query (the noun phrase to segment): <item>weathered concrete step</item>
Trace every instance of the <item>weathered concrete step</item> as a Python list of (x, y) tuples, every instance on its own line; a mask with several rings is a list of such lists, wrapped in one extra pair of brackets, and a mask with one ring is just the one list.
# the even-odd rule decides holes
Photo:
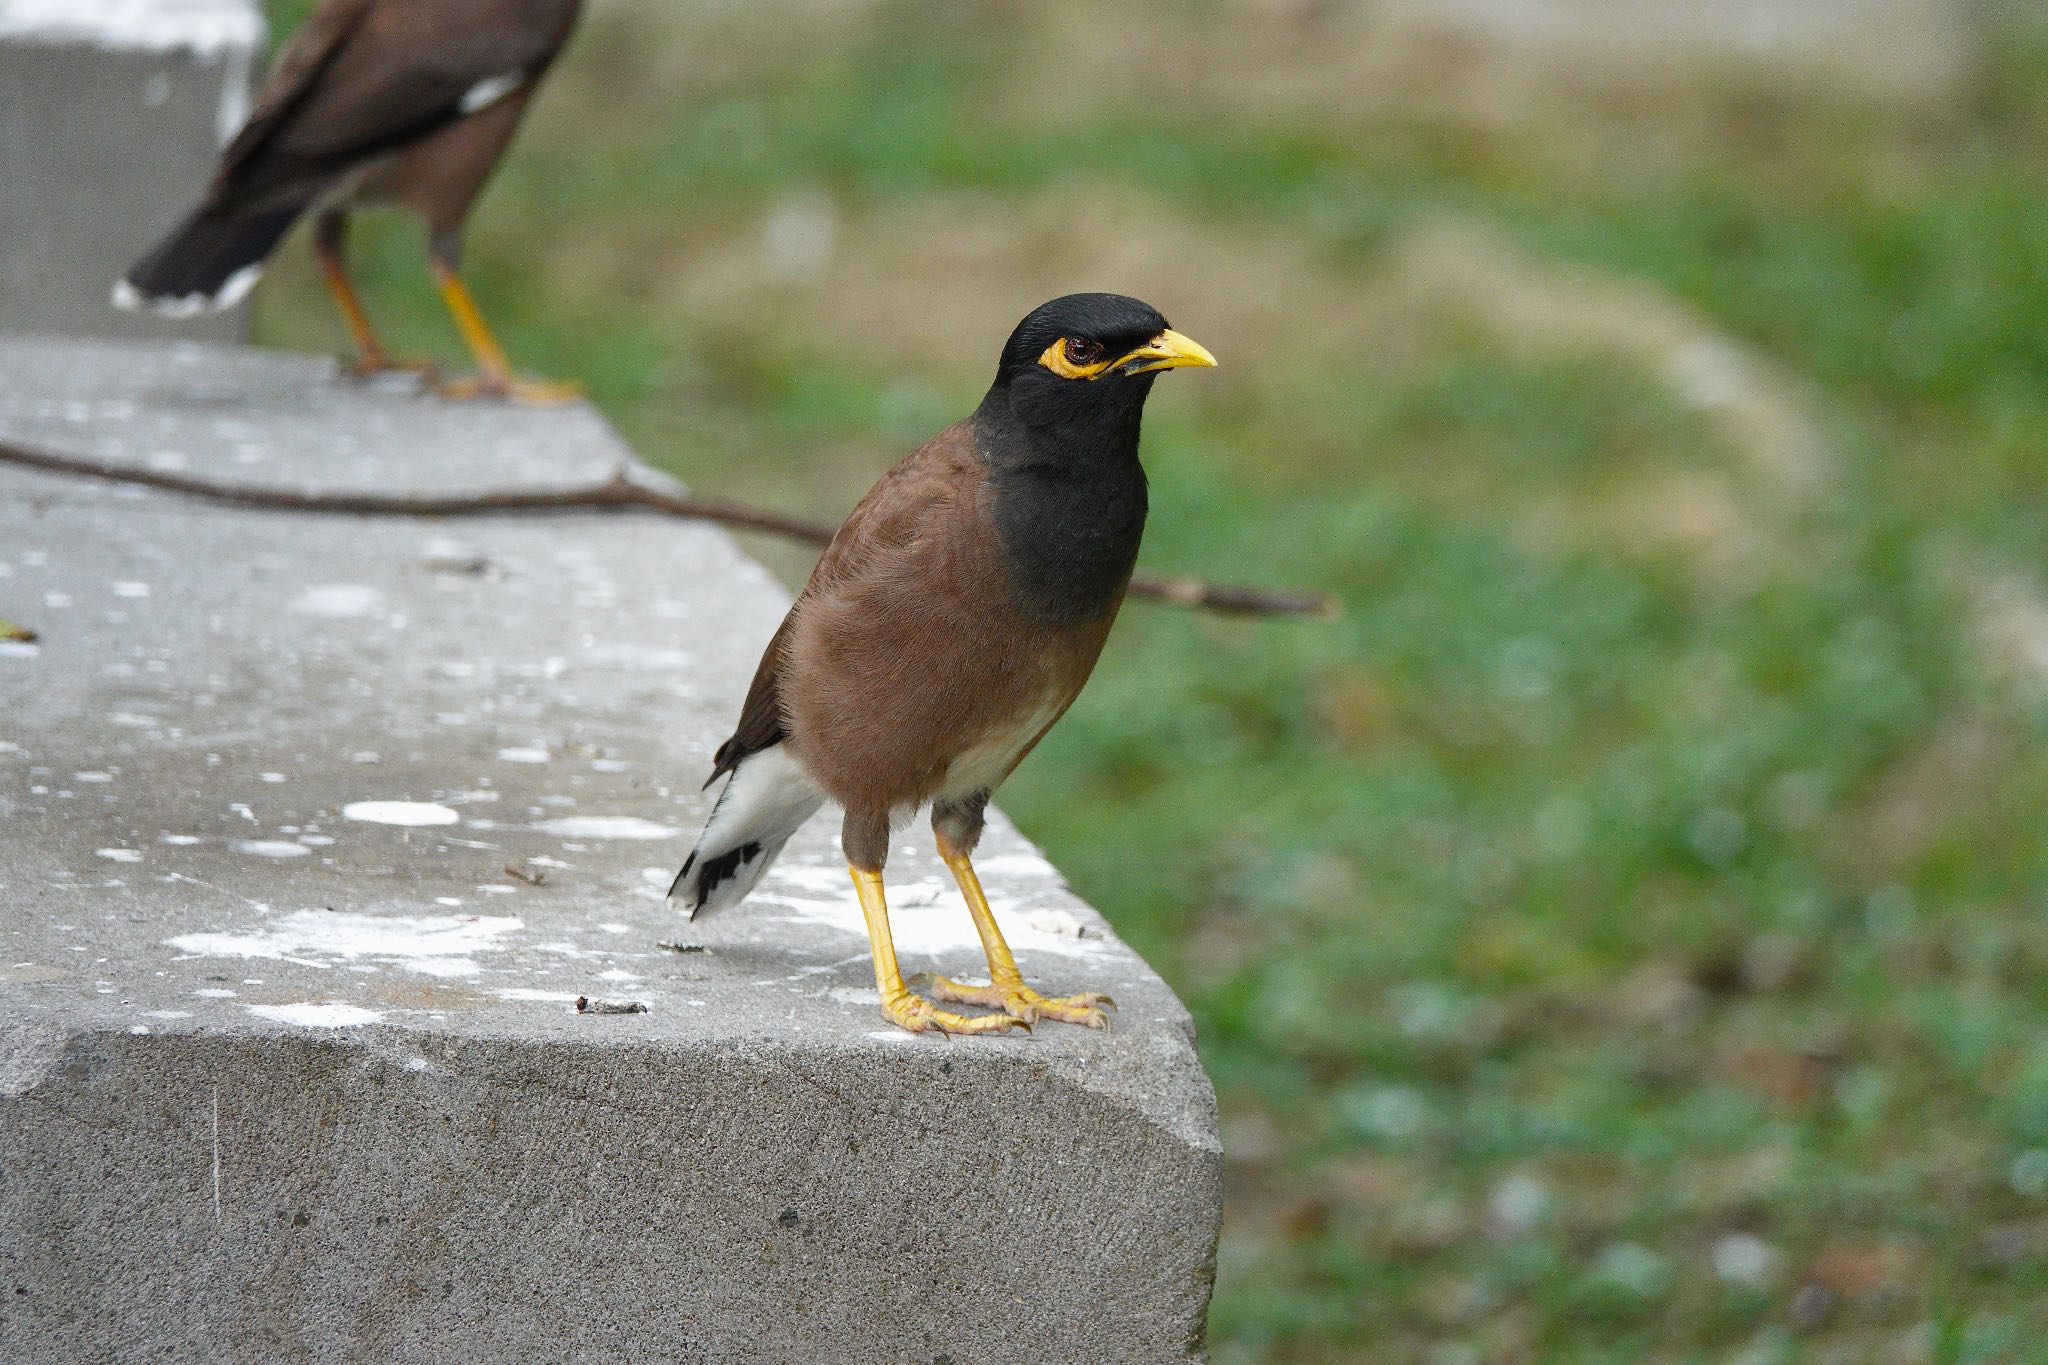
[[(0, 615), (40, 629), (39, 645), (0, 645), (0, 1359), (339, 1360), (1177, 1360), (1196, 1355), (1220, 1196), (1212, 1102), (1180, 1004), (1007, 823), (994, 822), (981, 866), (1026, 969), (1050, 989), (1107, 988), (1124, 1006), (1110, 1034), (1049, 1026), (1024, 1039), (936, 1041), (885, 1027), (829, 814), (805, 830), (754, 902), (692, 928), (660, 896), (707, 806), (698, 784), (788, 596), (719, 531), (641, 516), (426, 521), (269, 514), (0, 468)], [(458, 407), (338, 382), (326, 363), (229, 349), (0, 339), (0, 439), (259, 484), (406, 491), (559, 486), (602, 476), (631, 456), (591, 412)], [(905, 970), (980, 971), (972, 927), (918, 827), (889, 866)], [(576, 995), (644, 1002), (645, 1014), (577, 1015)]]

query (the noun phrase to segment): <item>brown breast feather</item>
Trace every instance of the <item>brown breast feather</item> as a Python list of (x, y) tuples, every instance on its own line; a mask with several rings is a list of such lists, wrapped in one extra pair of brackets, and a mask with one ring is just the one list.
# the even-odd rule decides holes
[(1098, 656), (1114, 613), (1081, 625), (1051, 627), (1021, 611), (990, 514), (987, 472), (965, 421), (951, 426), (897, 465), (859, 504), (834, 538), (766, 654), (744, 709), (741, 729), (720, 752), (721, 766), (786, 735), (793, 752), (829, 795), (855, 813), (885, 814), (942, 795), (965, 795), (961, 781), (992, 788), (1021, 759), (1078, 694)]

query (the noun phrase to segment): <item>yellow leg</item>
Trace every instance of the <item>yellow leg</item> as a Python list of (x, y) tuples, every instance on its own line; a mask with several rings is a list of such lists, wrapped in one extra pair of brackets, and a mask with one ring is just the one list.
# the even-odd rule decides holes
[(903, 980), (894, 949), (881, 873), (849, 866), (866, 923), (883, 1012), (890, 1021), (912, 1032), (977, 1033), (997, 1032), (1016, 1027), (1028, 1027), (1028, 1021), (1006, 1014), (970, 1017), (939, 1010), (927, 1000), (912, 993)]
[(327, 289), (334, 300), (354, 343), (357, 359), (348, 369), (354, 374), (366, 377), (393, 370), (430, 374), (434, 367), (430, 363), (414, 361), (397, 362), (392, 359), (381, 343), (347, 272), (345, 256), (346, 219), (338, 210), (321, 214), (315, 229), (315, 248)]
[(319, 254), (323, 277), (349, 331), (357, 353), (356, 373), (371, 374), (392, 368), (389, 356), (382, 345), (339, 257), (323, 249)]
[(438, 263), (432, 266), (445, 304), (479, 370), (476, 378), (443, 387), (445, 397), (496, 397), (537, 404), (563, 403), (575, 399), (581, 391), (574, 385), (516, 378), (512, 375), (505, 353), (490, 330), (469, 291), (454, 271)]
[(1026, 985), (997, 923), (967, 852), (947, 846), (943, 838), (938, 846), (942, 857), (950, 868), (972, 915), (991, 972), (988, 986), (967, 985), (937, 976), (924, 979), (933, 998), (946, 1002), (975, 1004), (1004, 1010), (1008, 1016), (1030, 1023), (1051, 1019), (1105, 1029), (1108, 1020), (1103, 1007), (1115, 1008), (1112, 998), (1096, 991), (1049, 999)]
[(383, 346), (353, 285), (338, 247), (322, 241), (316, 248), (324, 280), (350, 334), (356, 353), (355, 362), (345, 367), (346, 371), (363, 378), (394, 371), (431, 375), (436, 367), (431, 362), (412, 360), (394, 360)]

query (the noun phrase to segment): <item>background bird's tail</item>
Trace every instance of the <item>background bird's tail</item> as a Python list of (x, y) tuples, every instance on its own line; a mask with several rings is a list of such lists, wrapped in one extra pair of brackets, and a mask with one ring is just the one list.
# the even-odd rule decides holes
[(178, 318), (231, 307), (247, 294), (261, 274), (265, 259), (303, 210), (300, 205), (272, 206), (258, 210), (200, 207), (126, 273), (113, 289), (113, 305), (130, 310), (147, 310)]
[(782, 744), (746, 756), (730, 777), (697, 844), (669, 890), (668, 897), (693, 917), (737, 904), (752, 890), (791, 836), (824, 803), (824, 795)]

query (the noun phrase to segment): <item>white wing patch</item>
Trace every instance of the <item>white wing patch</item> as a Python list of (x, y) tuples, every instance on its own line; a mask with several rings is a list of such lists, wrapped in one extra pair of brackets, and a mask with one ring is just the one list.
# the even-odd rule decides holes
[(488, 78), (478, 83), (465, 92), (458, 104), (459, 112), (464, 115), (476, 113), (519, 88), (526, 79), (524, 72), (516, 70)]

